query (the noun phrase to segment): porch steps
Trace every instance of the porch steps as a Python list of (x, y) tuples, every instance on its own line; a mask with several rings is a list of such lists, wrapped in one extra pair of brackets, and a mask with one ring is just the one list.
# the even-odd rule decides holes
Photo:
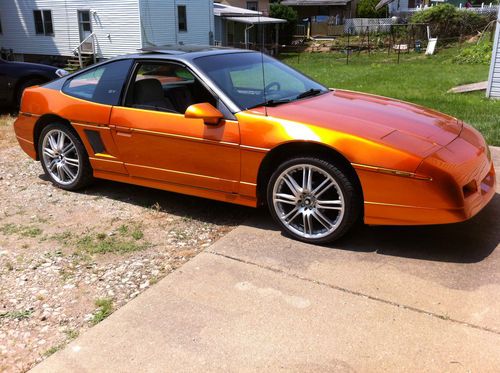
[[(78, 56), (73, 56), (68, 58), (66, 62), (65, 69), (69, 72), (73, 72), (80, 69), (80, 65)], [(81, 59), (82, 61), (83, 68), (88, 66), (92, 64), (93, 62), (93, 54), (91, 53), (82, 53)]]

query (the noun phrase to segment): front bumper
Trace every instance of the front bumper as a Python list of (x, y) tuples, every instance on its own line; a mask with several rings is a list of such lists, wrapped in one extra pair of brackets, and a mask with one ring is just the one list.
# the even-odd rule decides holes
[(480, 133), (468, 125), (464, 125), (460, 135), (453, 141), (425, 159), (417, 169), (415, 174), (428, 176), (431, 180), (397, 180), (393, 176), (390, 184), (386, 182), (387, 186), (394, 188), (394, 192), (381, 197), (377, 202), (365, 201), (365, 223), (370, 224), (399, 225), (419, 225), (440, 224), (460, 222), (471, 218), (484, 208), (494, 196), (496, 189), (496, 179), (494, 165), (488, 148)]
[(420, 165), (417, 172), (433, 176), (433, 180), (437, 187), (435, 191), (436, 196), (442, 198), (449, 206), (450, 217), (448, 222), (456, 222), (466, 220), (477, 214), (492, 198), (496, 190), (496, 179), (494, 165), (488, 147), (480, 133), (468, 125), (464, 125), (462, 132), (458, 138), (429, 157)]

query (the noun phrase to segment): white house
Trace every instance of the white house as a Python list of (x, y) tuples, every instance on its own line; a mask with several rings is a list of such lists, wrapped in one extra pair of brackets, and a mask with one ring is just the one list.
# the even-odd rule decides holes
[(38, 56), (73, 56), (75, 49), (85, 40), (84, 47), (94, 40), (97, 58), (107, 58), (126, 53), (132, 53), (143, 47), (155, 45), (178, 44), (209, 44), (213, 42), (214, 25), (213, 0), (21, 0), (0, 0), (0, 48), (12, 49), (17, 59), (34, 59)]
[(500, 99), (500, 7), (499, 10), (497, 20), (496, 30), (493, 48), (491, 64), (489, 77), (486, 96), (488, 97)]

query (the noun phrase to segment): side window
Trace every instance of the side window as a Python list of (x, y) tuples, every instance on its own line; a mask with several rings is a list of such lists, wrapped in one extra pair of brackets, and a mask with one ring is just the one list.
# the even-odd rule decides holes
[(133, 62), (132, 60), (121, 60), (113, 62), (91, 69), (68, 80), (63, 87), (62, 91), (71, 96), (98, 103), (110, 105), (117, 105), (119, 102), (122, 88), (127, 77), (131, 66)]
[(165, 62), (144, 62), (137, 66), (135, 75), (127, 93), (126, 106), (149, 110), (169, 112), (183, 114), (190, 105), (203, 102), (208, 102), (215, 106), (216, 100), (189, 70), (185, 67), (178, 64)]

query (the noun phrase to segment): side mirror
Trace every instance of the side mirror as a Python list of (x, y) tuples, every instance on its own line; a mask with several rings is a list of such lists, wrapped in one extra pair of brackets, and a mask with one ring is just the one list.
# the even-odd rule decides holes
[(219, 110), (209, 103), (200, 103), (191, 105), (187, 108), (184, 114), (185, 118), (192, 118), (203, 119), (204, 123), (208, 125), (217, 125), (224, 116)]

